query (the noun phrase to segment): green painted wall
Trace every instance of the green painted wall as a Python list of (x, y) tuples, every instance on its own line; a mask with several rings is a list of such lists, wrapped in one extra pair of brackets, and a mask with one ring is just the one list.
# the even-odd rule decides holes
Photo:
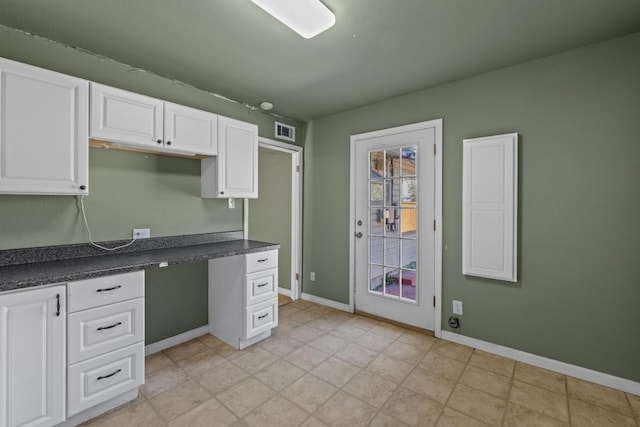
[[(640, 382), (640, 264), (638, 260), (640, 238), (640, 34), (635, 34), (382, 102), (315, 121), (311, 146), (313, 168), (305, 171), (305, 216), (312, 205), (314, 221), (305, 223), (304, 287), (305, 292), (344, 303), (348, 303), (349, 183), (349, 137), (353, 134), (437, 118), (444, 118), (443, 259), (443, 320), (451, 316), (451, 299), (464, 301), (461, 334)], [(461, 271), (461, 170), (462, 139), (517, 131), (520, 135), (519, 184), (519, 281), (515, 284), (462, 276)], [(316, 271), (316, 282), (308, 281), (308, 272)], [(330, 209), (331, 215), (320, 214)]]
[(161, 269), (147, 270), (145, 280), (146, 284), (145, 307), (145, 343), (150, 344), (195, 328), (208, 324), (208, 312), (207, 308), (208, 292), (206, 284), (208, 276), (208, 265), (206, 261), (201, 263), (177, 265)]
[(260, 148), (259, 155), (259, 198), (249, 200), (248, 221), (249, 239), (254, 240), (272, 242), (280, 244), (278, 264), (278, 276), (279, 287), (291, 290), (291, 213), (292, 205), (291, 201), (292, 187), (291, 177), (292, 163), (291, 154)]
[[(89, 223), (96, 241), (130, 238), (132, 228), (150, 227), (152, 236), (162, 236), (227, 231), (242, 229), (242, 208), (227, 210), (226, 200), (206, 200), (200, 198), (200, 164), (198, 160), (93, 148), (89, 152), (90, 194), (84, 199)], [(0, 56), (197, 108), (258, 124), (260, 136), (273, 137), (275, 118), (255, 111), (251, 113), (243, 106), (220, 99), (200, 90), (149, 73), (131, 70), (126, 66), (39, 38), (34, 37), (0, 26)], [(66, 196), (18, 196), (0, 195), (0, 249), (87, 242), (87, 235), (83, 229), (77, 199)], [(147, 343), (151, 343), (203, 325), (207, 323), (207, 283), (206, 264), (193, 264), (148, 272), (146, 283), (147, 309)], [(304, 131), (298, 125), (297, 134), (304, 139)], [(297, 124), (286, 120), (278, 120), (291, 124)]]

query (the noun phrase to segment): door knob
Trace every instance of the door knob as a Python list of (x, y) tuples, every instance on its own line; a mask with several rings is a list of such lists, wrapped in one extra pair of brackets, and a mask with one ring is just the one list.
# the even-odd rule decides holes
[(356, 238), (361, 238), (363, 237), (363, 233), (361, 232), (356, 232), (355, 235)]

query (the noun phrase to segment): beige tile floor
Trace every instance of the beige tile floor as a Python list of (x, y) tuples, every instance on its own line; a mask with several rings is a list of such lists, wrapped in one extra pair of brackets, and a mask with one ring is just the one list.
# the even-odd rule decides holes
[(86, 423), (93, 427), (122, 426), (257, 426), (261, 427), (314, 426), (581, 426), (607, 427), (640, 426), (640, 397), (632, 395), (434, 338), (420, 333), (304, 301), (297, 301), (280, 308), (280, 325), (270, 338), (243, 351), (237, 351), (209, 334), (146, 358), (146, 382), (137, 401)]

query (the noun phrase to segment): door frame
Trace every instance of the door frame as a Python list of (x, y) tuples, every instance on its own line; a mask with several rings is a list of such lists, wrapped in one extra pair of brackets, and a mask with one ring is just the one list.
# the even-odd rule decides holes
[[(291, 204), (291, 274), (291, 291), (279, 287), (279, 293), (288, 296), (293, 300), (298, 300), (301, 296), (302, 262), (302, 217), (303, 175), (302, 170), (303, 148), (298, 146), (262, 137), (258, 137), (259, 147), (266, 148), (291, 155), (291, 180), (292, 185)], [(248, 225), (249, 199), (244, 199), (243, 206), (245, 213), (243, 219), (244, 238), (248, 240), (249, 229)]]
[(431, 128), (435, 129), (435, 163), (434, 167), (435, 203), (435, 216), (436, 226), (435, 233), (434, 264), (435, 268), (434, 289), (435, 302), (434, 311), (434, 335), (439, 338), (441, 334), (442, 300), (442, 184), (442, 160), (443, 156), (442, 143), (442, 135), (443, 119), (435, 119), (427, 121), (405, 125), (358, 134), (351, 135), (350, 142), (350, 191), (349, 244), (349, 308), (352, 313), (355, 308), (355, 257), (356, 207), (355, 196), (356, 192), (355, 159), (356, 144), (360, 140), (422, 130)]

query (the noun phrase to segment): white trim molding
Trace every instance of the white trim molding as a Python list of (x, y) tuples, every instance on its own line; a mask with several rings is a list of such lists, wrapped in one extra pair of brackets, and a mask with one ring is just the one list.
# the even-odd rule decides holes
[(278, 294), (286, 296), (291, 298), (292, 292), (290, 289), (287, 289), (282, 287), (278, 287)]
[(497, 355), (566, 375), (636, 395), (640, 395), (640, 383), (608, 374), (548, 358), (526, 352), (458, 334), (447, 331), (442, 331), (441, 336), (442, 339), (464, 345)]
[(160, 341), (155, 342), (151, 344), (145, 346), (145, 355), (153, 354), (174, 346), (180, 344), (209, 333), (209, 325), (205, 325), (189, 331), (187, 331), (182, 333)]
[(331, 300), (313, 295), (303, 292), (301, 296), (303, 300), (305, 300), (336, 309), (348, 312), (353, 314), (353, 308), (348, 304), (341, 303)]

